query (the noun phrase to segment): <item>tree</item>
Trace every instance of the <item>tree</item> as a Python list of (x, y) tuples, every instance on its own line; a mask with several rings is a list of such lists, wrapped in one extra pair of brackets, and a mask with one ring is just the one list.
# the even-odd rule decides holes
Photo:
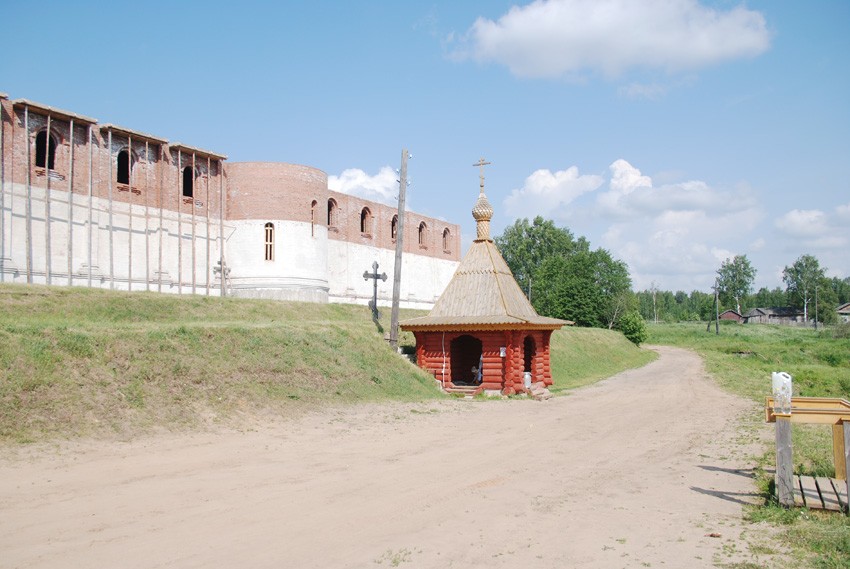
[(786, 306), (787, 304), (786, 293), (779, 286), (771, 290), (765, 287), (761, 287), (751, 300), (755, 306), (765, 308)]
[(817, 285), (825, 278), (825, 268), (821, 268), (818, 259), (812, 255), (804, 254), (799, 257), (791, 267), (786, 266), (783, 271), (783, 281), (786, 285), (786, 290), (789, 299), (795, 307), (803, 307), (804, 321), (808, 322), (809, 305), (813, 302)]
[(829, 281), (829, 286), (836, 295), (836, 300), (839, 305), (850, 301), (850, 277), (843, 279), (836, 277), (832, 277)]
[(626, 264), (612, 258), (607, 250), (599, 249), (594, 251), (578, 251), (567, 257), (555, 256), (546, 259), (535, 273), (532, 285), (532, 302), (536, 310), (543, 315), (571, 320), (580, 326), (599, 327), (614, 327), (618, 318), (626, 311), (634, 308), (636, 302), (631, 293), (631, 281)]
[(646, 323), (641, 315), (635, 311), (631, 311), (624, 315), (619, 322), (619, 328), (626, 338), (638, 346), (648, 338), (648, 333)]
[(555, 256), (567, 257), (577, 250), (590, 248), (584, 237), (576, 241), (568, 229), (556, 227), (553, 221), (537, 216), (530, 224), (527, 218), (516, 220), (514, 224), (506, 228), (502, 235), (495, 237), (494, 241), (521, 288), (526, 293), (529, 289), (529, 280), (533, 280), (533, 273), (548, 259)]
[(838, 320), (837, 308), (841, 303), (838, 295), (833, 288), (833, 279), (822, 278), (817, 286), (815, 295), (816, 303), (816, 320), (824, 324), (836, 324)]
[(738, 314), (742, 314), (741, 301), (752, 292), (752, 285), (756, 275), (756, 271), (752, 266), (746, 255), (737, 255), (733, 258), (724, 260), (717, 272), (719, 293), (721, 301), (725, 304), (730, 304), (733, 299)]

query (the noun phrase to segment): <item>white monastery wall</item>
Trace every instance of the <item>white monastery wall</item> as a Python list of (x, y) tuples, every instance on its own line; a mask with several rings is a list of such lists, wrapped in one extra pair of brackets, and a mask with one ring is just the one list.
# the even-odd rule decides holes
[(372, 296), (373, 282), (362, 278), (376, 260), (389, 278), (378, 283), (378, 305), (390, 305), (397, 232), (403, 227), (404, 241), (401, 306), (429, 309), (447, 285), (460, 261), (460, 233), (458, 225), (406, 211), (400, 225), (396, 208), (328, 190), (326, 173), (308, 166), (263, 162), (224, 163), (224, 156), (21, 99), (13, 101), (0, 92), (0, 282), (100, 287), (104, 288), (323, 302), (368, 303)]
[[(395, 261), (395, 253), (391, 250), (340, 241), (330, 241), (328, 249), (329, 265), (329, 301), (334, 302), (367, 304), (372, 300), (374, 283), (371, 278), (367, 280), (363, 277), (364, 272), (373, 273), (372, 264), (377, 261), (379, 274), (386, 273), (387, 277), (386, 281), (378, 280), (377, 297), (379, 306), (392, 306), (392, 289)], [(402, 279), (400, 293), (400, 306), (404, 308), (430, 309), (451, 279), (457, 266), (457, 262), (425, 256), (407, 254), (402, 257)]]

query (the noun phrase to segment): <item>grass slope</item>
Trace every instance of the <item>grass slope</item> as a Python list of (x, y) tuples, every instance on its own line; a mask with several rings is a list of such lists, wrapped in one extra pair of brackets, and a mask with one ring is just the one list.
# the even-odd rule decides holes
[[(430, 376), (390, 350), (367, 308), (353, 305), (297, 303), (241, 299), (117, 292), (77, 288), (0, 285), (0, 441), (22, 442), (114, 433), (124, 437), (155, 429), (184, 429), (258, 413), (293, 414), (322, 405), (385, 400), (417, 401), (443, 397)], [(574, 388), (646, 362), (653, 355), (634, 347), (617, 332), (571, 328), (555, 333), (551, 342), (555, 390)], [(411, 333), (401, 333), (400, 343), (411, 350), (414, 342)], [(384, 308), (380, 324), (388, 329), (389, 310)], [(402, 318), (422, 313), (402, 310)]]
[(365, 307), (329, 304), (325, 305), (103, 291), (99, 290), (9, 286), (0, 287), (0, 367), (4, 376), (0, 386), (0, 438), (23, 441), (62, 436), (78, 436), (108, 430), (129, 434), (154, 427), (181, 428), (271, 407), (283, 413), (323, 403), (389, 399), (420, 400), (438, 395), (430, 377), (388, 349)]
[(611, 376), (621, 371), (642, 366), (657, 358), (657, 354), (651, 351), (640, 349), (618, 332), (594, 328), (584, 328), (566, 327), (553, 333), (550, 343), (550, 357), (554, 385), (549, 389), (554, 393), (577, 388)]

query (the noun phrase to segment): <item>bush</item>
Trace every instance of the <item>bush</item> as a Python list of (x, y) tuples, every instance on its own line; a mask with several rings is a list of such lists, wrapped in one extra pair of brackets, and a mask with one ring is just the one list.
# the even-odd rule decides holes
[(619, 330), (623, 333), (626, 338), (638, 346), (647, 340), (648, 334), (646, 323), (641, 315), (636, 310), (625, 314), (620, 318), (618, 326)]

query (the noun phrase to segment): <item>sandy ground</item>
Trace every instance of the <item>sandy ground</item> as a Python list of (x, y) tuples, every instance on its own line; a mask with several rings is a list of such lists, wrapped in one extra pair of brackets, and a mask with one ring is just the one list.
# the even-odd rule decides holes
[(753, 405), (720, 391), (705, 374), (700, 358), (688, 351), (664, 347), (658, 361), (552, 401), (455, 401), (402, 405), (365, 406), (325, 411), (295, 420), (266, 421), (246, 431), (159, 436), (131, 442), (83, 442), (17, 452), (0, 459), (0, 567), (176, 567), (327, 568), (352, 567), (710, 567), (719, 561), (753, 560), (742, 537), (741, 504), (755, 499), (748, 454), (740, 441), (741, 418)]

